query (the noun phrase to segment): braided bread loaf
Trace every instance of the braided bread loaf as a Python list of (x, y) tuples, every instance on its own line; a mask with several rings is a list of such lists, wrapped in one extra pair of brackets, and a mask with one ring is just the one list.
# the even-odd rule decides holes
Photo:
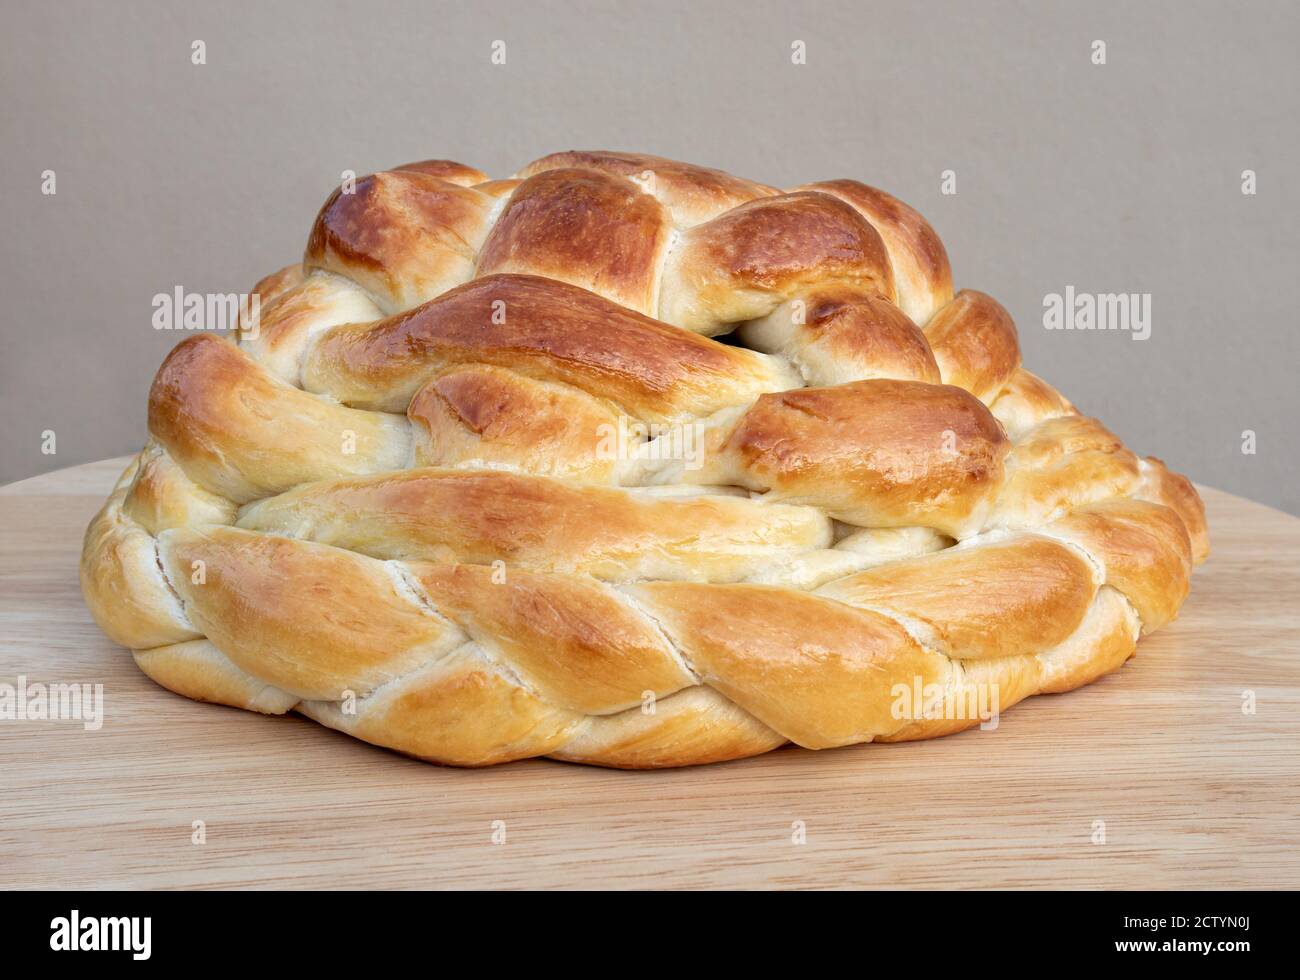
[(790, 741), (809, 748), (935, 737), (987, 718), (952, 708), (990, 690), (999, 710), (1033, 693), (1069, 691), (1121, 666), (1140, 636), (1173, 619), (1208, 548), (1202, 504), (1190, 483), (1153, 458), (1143, 459), (1022, 366), (1013, 319), (987, 294), (953, 290), (945, 248), (921, 215), (887, 194), (847, 179), (782, 190), (639, 153), (567, 152), (540, 159), (505, 181), (450, 161), (426, 161), (371, 175), (329, 197), (310, 232), (304, 260), (259, 282), (260, 314), (234, 341), (200, 332), (176, 346), (149, 392), (149, 439), (87, 531), (81, 569), (84, 596), (99, 625), (159, 684), (189, 697), (274, 714), (295, 710), (359, 738), (434, 762), (476, 766), (535, 756), (630, 768), (686, 765), (756, 755)]

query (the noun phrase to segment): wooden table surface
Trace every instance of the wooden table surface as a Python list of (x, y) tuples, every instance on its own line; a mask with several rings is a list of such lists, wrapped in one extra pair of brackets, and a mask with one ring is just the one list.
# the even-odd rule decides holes
[[(442, 769), (368, 746), (296, 716), (266, 717), (186, 700), (154, 685), (94, 626), (80, 598), (76, 567), (84, 527), (126, 460), (79, 466), (0, 489), (0, 683), (103, 683), (105, 712), (98, 732), (75, 721), (0, 721), (0, 881), (10, 888), (399, 887), (931, 887), (1300, 888), (1300, 519), (1206, 488), (1213, 550), (1178, 621), (1139, 644), (1138, 655), (1121, 671), (1071, 695), (1034, 697), (1008, 711), (997, 730), (900, 745), (868, 745), (817, 753), (790, 747), (754, 759), (684, 770), (629, 774), (536, 759), (485, 770)], [(205, 841), (195, 844), (194, 821), (203, 821)], [(1242, 711), (1250, 691), (1256, 710)]]

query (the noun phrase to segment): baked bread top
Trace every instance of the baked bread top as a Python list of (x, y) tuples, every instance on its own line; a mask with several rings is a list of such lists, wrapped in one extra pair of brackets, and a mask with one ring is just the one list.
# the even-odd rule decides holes
[(929, 737), (968, 728), (1029, 694), (1070, 690), (1122, 665), (1139, 637), (1173, 619), (1208, 548), (1202, 504), (1189, 481), (1131, 450), (1022, 365), (1013, 318), (988, 294), (953, 290), (947, 253), (929, 223), (900, 200), (852, 179), (784, 190), (646, 154), (573, 151), (540, 158), (506, 181), (452, 161), (422, 161), (366, 177), (331, 194), (311, 227), (303, 260), (260, 281), (236, 337), (196, 332), (167, 356), (148, 395), (149, 440), (88, 530), (80, 569), (86, 601), (100, 625), (157, 683), (190, 697), (272, 714), (295, 710), (370, 742), (436, 762), (479, 766), (537, 755), (635, 769), (753, 756), (789, 741), (810, 748)]

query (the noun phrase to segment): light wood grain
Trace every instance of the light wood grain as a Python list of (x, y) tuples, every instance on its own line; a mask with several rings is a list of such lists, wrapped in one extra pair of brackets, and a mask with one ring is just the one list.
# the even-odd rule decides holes
[[(74, 722), (0, 721), (0, 866), (8, 887), (1115, 887), (1298, 888), (1300, 872), (1300, 519), (1206, 488), (1214, 555), (1198, 573), (1180, 620), (1140, 644), (1137, 658), (1120, 672), (1071, 695), (1037, 697), (1008, 711), (997, 730), (902, 745), (870, 745), (819, 753), (790, 748), (738, 763), (677, 771), (622, 773), (536, 760), (476, 772), (432, 767), (376, 749), (294, 716), (270, 718), (192, 702), (158, 688), (136, 670), (128, 653), (101, 636), (81, 603), (76, 570), (82, 532), (126, 460), (111, 460), (40, 477), (0, 490), (0, 681), (104, 683), (107, 718), (97, 733)], [(206, 844), (190, 843), (194, 820), (206, 823)], [(492, 843), (493, 821), (505, 821), (506, 843)], [(1257, 713), (1242, 713), (1244, 691), (1257, 696)], [(791, 843), (795, 820), (806, 826), (806, 844)], [(1095, 821), (1105, 821), (1106, 844), (1093, 843)]]

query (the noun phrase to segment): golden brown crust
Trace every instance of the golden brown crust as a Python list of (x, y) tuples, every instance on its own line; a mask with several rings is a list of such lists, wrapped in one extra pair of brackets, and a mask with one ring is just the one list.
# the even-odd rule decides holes
[(147, 445), (138, 458), (134, 476), (126, 486), (121, 508), (122, 514), (153, 536), (168, 528), (208, 524), (230, 524), (235, 521), (237, 508), (232, 501), (204, 489), (190, 479), (160, 444), (153, 442)]
[(207, 639), (184, 642), (135, 651), (134, 658), (140, 670), (161, 686), (195, 700), (231, 706), (266, 714), (283, 714), (295, 707), (299, 699), (264, 682), (238, 668)]
[(787, 740), (711, 688), (695, 686), (664, 699), (644, 699), (642, 705), (614, 715), (593, 717), (581, 732), (551, 754), (551, 758), (623, 769), (654, 769), (728, 761), (758, 755), (785, 744)]
[(763, 504), (740, 497), (713, 494), (666, 496), (493, 471), (465, 472), (428, 469), (307, 485), (247, 507), (238, 522), (243, 528), (312, 540), (381, 558), (449, 561), (586, 574), (615, 583), (645, 578), (733, 581), (753, 574), (773, 560), (830, 545), (831, 523), (814, 508)]
[(1135, 651), (1141, 622), (1133, 607), (1118, 590), (1105, 585), (1099, 591), (1084, 622), (1074, 634), (1054, 649), (1038, 655), (1043, 671), (1040, 693), (1063, 693), (1084, 685), (1121, 667)]
[(933, 315), (952, 299), (952, 280), (948, 257), (941, 241), (933, 229), (917, 211), (886, 192), (859, 182), (850, 180), (833, 180), (806, 185), (799, 189), (831, 194), (850, 204), (867, 219), (881, 236), (889, 252), (901, 309), (918, 325), (924, 327)]
[(354, 406), (383, 410), (404, 409), (418, 388), (433, 375), (449, 366), (471, 363), (501, 366), (540, 380), (562, 382), (604, 398), (645, 422), (701, 417), (728, 406), (749, 403), (761, 393), (797, 383), (781, 366), (752, 352), (714, 343), (635, 313), (577, 287), (540, 277), (498, 274), (470, 282), (413, 311), (372, 324), (349, 325), (329, 330), (308, 354), (302, 371), (306, 387)]
[(826, 181), (789, 192), (648, 154), (573, 151), (540, 159), (507, 181), (444, 159), (409, 164), (346, 184), (324, 204), (302, 262), (260, 280), (233, 339), (191, 336), (161, 366), (149, 396), (150, 439), (87, 530), (80, 570), (93, 617), (157, 683), (190, 697), (274, 715), (294, 710), (356, 737), (425, 760), (469, 767), (539, 756), (627, 769), (742, 759), (791, 741), (809, 747), (929, 738), (973, 728), (1032, 694), (1067, 691), (1120, 667), (1143, 634), (1173, 619), (1208, 548), (1203, 506), (1189, 480), (1143, 458), (1023, 366), (1012, 318), (990, 297), (967, 289), (954, 298), (944, 246), (921, 216), (888, 194), (852, 181)]
[(922, 630), (928, 646), (950, 657), (976, 660), (1042, 653), (1064, 641), (1081, 623), (1095, 591), (1092, 567), (1069, 547), (1044, 538), (1027, 534), (1010, 540), (950, 549), (918, 558), (895, 562), (842, 578), (817, 590), (819, 594), (862, 608), (885, 612)]
[(945, 683), (952, 666), (946, 657), (924, 650), (896, 623), (886, 617), (799, 592), (757, 585), (714, 586), (660, 582), (629, 588), (682, 651), (685, 660), (704, 682), (789, 739), (807, 748), (825, 748), (870, 739), (897, 729), (900, 723), (890, 715), (890, 689), (896, 677), (921, 677), (923, 683)]
[(1010, 448), (1001, 429), (982, 404), (965, 391), (951, 386), (873, 379), (827, 388), (810, 388), (762, 396), (743, 417), (721, 451), (722, 465), (729, 465), (732, 482), (769, 493), (774, 500), (818, 506), (837, 519), (858, 525), (891, 527), (921, 524), (960, 538), (981, 518), (1003, 478), (1003, 460)]
[(253, 288), (250, 295), (257, 295), (261, 304), (265, 305), (269, 303), (282, 293), (304, 282), (305, 274), (302, 263), (295, 263), (284, 267), (258, 281)]
[(619, 459), (615, 453), (603, 451), (611, 433), (617, 434), (620, 416), (608, 404), (571, 386), (533, 379), (506, 369), (481, 365), (467, 365), (445, 371), (417, 391), (407, 410), (415, 439), (415, 462), (421, 466), (508, 468), (523, 473), (563, 477), (584, 482), (617, 483)]
[(963, 290), (930, 320), (925, 331), (944, 383), (962, 387), (990, 405), (1020, 367), (1021, 356), (1015, 324), (1007, 311), (990, 296), (973, 290)]
[(1138, 458), (1096, 419), (1074, 415), (1050, 419), (1031, 429), (1017, 441), (1007, 459), (1007, 478), (988, 523), (1000, 527), (1030, 527), (1039, 526), (1075, 509), (1094, 502), (1134, 493), (1139, 485)]
[(390, 313), (412, 308), (468, 278), (487, 232), (494, 199), (475, 190), (418, 172), (384, 172), (358, 179), (354, 189), (339, 188), (326, 200), (311, 230), (303, 262), (308, 271), (319, 269), (343, 275), (367, 290), (384, 311)]
[(303, 352), (317, 334), (335, 325), (351, 322), (371, 322), (382, 315), (379, 309), (361, 289), (339, 276), (317, 273), (281, 292), (268, 302), (260, 304), (256, 321), (250, 324), (246, 318), (241, 319), (241, 346), (278, 377), (290, 384), (297, 385)]
[(489, 180), (488, 175), (472, 167), (451, 160), (426, 160), (401, 165), (390, 169), (393, 171), (417, 173), (436, 178), (465, 187), (481, 185)]
[(812, 287), (834, 281), (879, 294), (892, 301), (896, 298), (891, 264), (882, 238), (862, 216), (838, 198), (823, 193), (801, 192), (758, 199), (735, 208), (709, 222), (684, 232), (665, 273), (658, 314), (663, 320), (708, 336), (728, 331), (735, 324), (769, 315), (781, 303)]
[(1041, 423), (1064, 416), (1078, 414), (1073, 405), (1058, 392), (1044, 381), (1022, 368), (1013, 372), (1005, 385), (990, 407), (992, 413), (1004, 427), (1010, 437), (1018, 439)]
[(146, 648), (200, 638), (160, 568), (156, 548), (156, 539), (135, 522), (123, 517), (120, 509), (126, 488), (119, 487), (91, 522), (85, 537), (79, 570), (83, 596), (97, 624), (115, 643), (134, 648)]
[(510, 179), (506, 180), (490, 180), (474, 185), (475, 190), (497, 199), (508, 198), (523, 181), (519, 180)]
[(1173, 618), (1189, 591), (1192, 564), (1190, 543), (1185, 528), (1175, 512), (1166, 507), (1137, 500), (1114, 499), (1081, 508), (1051, 525), (1052, 532), (1079, 545), (1103, 566), (1106, 582), (1124, 595), (1136, 608), (1145, 633), (1157, 629)]
[(1183, 475), (1170, 471), (1161, 460), (1155, 457), (1146, 457), (1140, 464), (1143, 481), (1138, 497), (1170, 508), (1178, 515), (1188, 533), (1193, 562), (1198, 565), (1209, 556), (1209, 541), (1204, 504), (1189, 479)]
[(748, 322), (739, 330), (739, 340), (752, 348), (788, 358), (809, 385), (824, 386), (875, 378), (922, 381), (936, 385), (941, 380), (938, 366), (925, 335), (900, 309), (882, 297), (842, 284), (834, 283), (809, 290), (799, 297), (784, 303), (766, 317)]
[(468, 645), (410, 674), (403, 683), (386, 686), (358, 705), (354, 714), (349, 714), (336, 702), (303, 702), (297, 709), (319, 722), (363, 740), (433, 763), (464, 766), (487, 766), (548, 753), (569, 741), (586, 719), (552, 706), (500, 674)]
[(601, 151), (569, 151), (550, 155), (535, 161), (519, 171), (518, 177), (528, 177), (558, 168), (583, 168), (632, 180), (644, 189), (656, 195), (671, 211), (676, 225), (687, 227), (701, 223), (750, 200), (779, 193), (777, 189), (733, 176), (722, 171), (679, 162), (648, 154)]
[(590, 170), (552, 170), (527, 179), (514, 190), (483, 247), (477, 265), (478, 277), (498, 273), (530, 274), (571, 283), (646, 315), (653, 315), (657, 308), (659, 268), (670, 240), (671, 224), (668, 214), (657, 200), (626, 181)]
[(403, 467), (409, 452), (409, 430), (404, 420), (333, 405), (278, 380), (240, 349), (210, 335), (197, 335), (179, 344), (162, 364), (149, 394), (148, 430), (197, 484), (239, 503), (331, 475), (382, 471)]
[(408, 597), (400, 573), (381, 562), (335, 548), (288, 540), (227, 527), (169, 530), (159, 535), (159, 555), (168, 580), (183, 600), (188, 618), (236, 665), (283, 690), (306, 699), (341, 699), (348, 690), (358, 696), (458, 646), (464, 636), (444, 622), (428, 616)]
[(507, 663), (526, 688), (539, 694), (547, 702), (582, 714), (612, 714), (638, 704), (647, 693), (660, 698), (694, 684), (694, 680), (675, 658), (671, 647), (648, 619), (638, 613), (609, 587), (579, 576), (498, 569), (480, 565), (418, 564), (411, 570), (435, 607), (467, 633), (497, 661)]

